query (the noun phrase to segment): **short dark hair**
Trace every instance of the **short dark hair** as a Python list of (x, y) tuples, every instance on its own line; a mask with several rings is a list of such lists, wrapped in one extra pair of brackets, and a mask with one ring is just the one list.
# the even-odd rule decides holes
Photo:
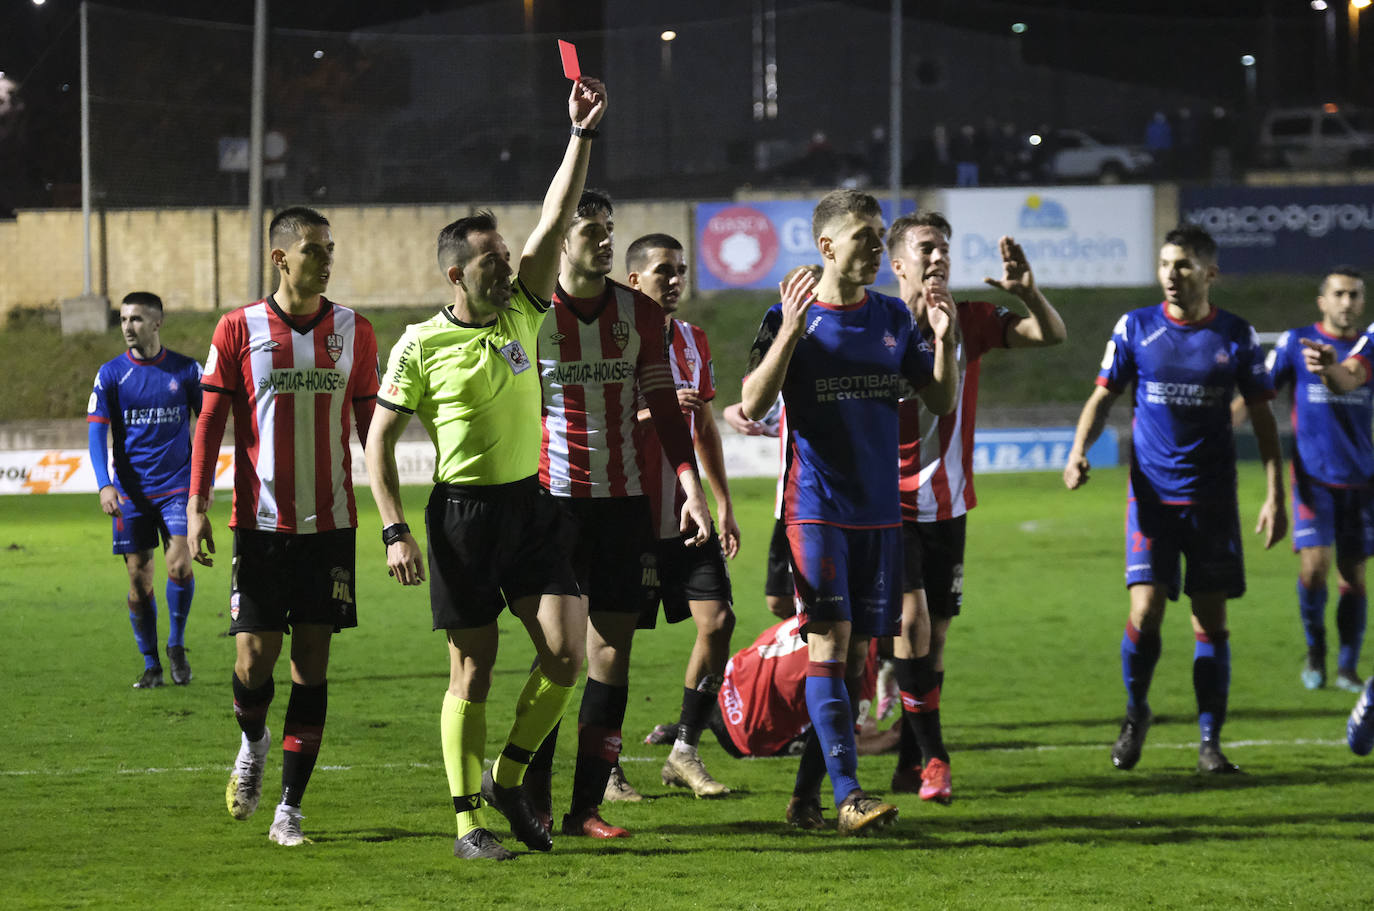
[(461, 266), (471, 258), (473, 249), (468, 239), (470, 234), (497, 231), (497, 220), (490, 210), (482, 209), (471, 215), (457, 220), (444, 227), (439, 233), (437, 243), (437, 256), (439, 268), (446, 273), (451, 266)]
[(1321, 285), (1323, 289), (1327, 280), (1332, 276), (1342, 276), (1354, 279), (1360, 281), (1364, 280), (1361, 272), (1355, 267), (1348, 265), (1338, 265), (1328, 270), (1327, 274), (1323, 278)]
[(1182, 224), (1167, 233), (1163, 241), (1164, 245), (1175, 245), (1188, 250), (1199, 257), (1213, 263), (1217, 262), (1218, 250), (1218, 245), (1212, 236), (1201, 226), (1193, 224)]
[(145, 306), (156, 310), (161, 314), (165, 308), (160, 297), (152, 292), (142, 291), (136, 291), (125, 295), (120, 306), (129, 305)]
[(929, 227), (938, 230), (948, 241), (952, 236), (952, 227), (944, 215), (937, 211), (920, 211), (900, 217), (893, 222), (888, 231), (887, 244), (889, 255), (895, 253), (901, 245), (907, 233), (919, 227)]
[(672, 251), (680, 251), (684, 249), (680, 241), (665, 233), (651, 233), (636, 239), (628, 247), (626, 253), (626, 272), (637, 272), (644, 265), (648, 258), (649, 251), (656, 249), (662, 249)]
[(318, 226), (328, 227), (330, 223), (322, 214), (315, 210), (304, 206), (294, 206), (280, 211), (272, 218), (269, 228), (269, 242), (272, 248), (283, 248), (289, 244), (288, 237), (295, 238), (303, 237), (305, 232), (309, 227)]
[(821, 198), (814, 209), (812, 226), (814, 240), (819, 241), (825, 226), (838, 217), (853, 214), (864, 216), (881, 215), (881, 208), (876, 198), (869, 194), (853, 189), (835, 189)]
[(613, 215), (613, 204), (608, 194), (604, 191), (593, 189), (585, 189), (581, 195), (575, 213), (575, 218), (586, 218), (603, 215), (609, 218)]

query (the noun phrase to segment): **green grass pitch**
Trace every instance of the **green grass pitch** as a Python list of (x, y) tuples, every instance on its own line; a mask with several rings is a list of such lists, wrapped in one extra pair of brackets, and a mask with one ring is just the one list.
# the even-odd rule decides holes
[[(1197, 735), (1190, 673), (1192, 642), (1184, 606), (1171, 606), (1152, 700), (1158, 719), (1136, 771), (1117, 772), (1107, 757), (1124, 706), (1117, 651), (1127, 607), (1122, 580), (1123, 471), (1103, 469), (1084, 490), (1068, 493), (1054, 474), (984, 476), (977, 481), (982, 503), (970, 516), (964, 613), (952, 627), (943, 710), (957, 800), (945, 808), (902, 794), (897, 827), (866, 840), (788, 830), (782, 818), (795, 766), (789, 759), (731, 760), (706, 735), (702, 749), (710, 769), (736, 793), (711, 803), (658, 784), (665, 749), (641, 743), (654, 723), (675, 720), (691, 630), (663, 627), (636, 640), (624, 762), (630, 780), (654, 800), (605, 810), (635, 836), (610, 844), (557, 836), (554, 851), (499, 865), (452, 858), (453, 818), (439, 750), (437, 717), (448, 671), (442, 636), (431, 632), (424, 589), (402, 589), (387, 578), (370, 496), (360, 491), (359, 593), (361, 626), (334, 639), (329, 722), (320, 761), (304, 805), (311, 846), (284, 850), (265, 839), (281, 766), (275, 743), (261, 810), (247, 823), (227, 816), (222, 793), (239, 737), (230, 708), (231, 641), (225, 637), (229, 549), (224, 501), (213, 509), (220, 552), (214, 569), (200, 569), (187, 638), (195, 682), (144, 693), (129, 688), (140, 668), (123, 606), (126, 579), (94, 496), (0, 497), (0, 826), (0, 904), (7, 908), (588, 908), (1179, 908), (1358, 907), (1367, 902), (1374, 763), (1351, 756), (1344, 744), (1344, 721), (1355, 697), (1333, 690), (1306, 692), (1297, 681), (1303, 647), (1294, 596), (1296, 560), (1285, 543), (1267, 554), (1247, 540), (1250, 592), (1231, 609), (1234, 671), (1225, 743), (1247, 775), (1211, 781), (1193, 773)], [(760, 595), (773, 488), (766, 479), (735, 482), (746, 546), (734, 566), (738, 648), (771, 622)], [(508, 621), (491, 702), (489, 756), (500, 747), (532, 650)], [(1263, 483), (1256, 466), (1242, 473), (1242, 524), (1252, 527)], [(862, 757), (860, 779), (874, 792), (885, 791), (894, 757)], [(554, 781), (557, 814), (570, 788), (572, 737), (564, 736)], [(288, 678), (282, 664), (269, 725), (279, 734)], [(419, 518), (426, 490), (407, 489), (408, 515)]]

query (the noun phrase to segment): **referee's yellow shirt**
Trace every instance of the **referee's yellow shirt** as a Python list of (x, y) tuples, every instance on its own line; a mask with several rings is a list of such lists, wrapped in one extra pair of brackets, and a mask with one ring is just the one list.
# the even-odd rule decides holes
[(379, 404), (398, 412), (417, 415), (437, 449), (434, 482), (461, 485), (494, 485), (520, 480), (538, 473), (542, 437), (540, 384), (536, 358), (537, 334), (550, 304), (531, 295), (517, 279), (513, 282), (511, 304), (489, 326), (473, 327), (457, 321), (447, 308), (423, 323), (410, 324), (391, 352), (378, 397)]

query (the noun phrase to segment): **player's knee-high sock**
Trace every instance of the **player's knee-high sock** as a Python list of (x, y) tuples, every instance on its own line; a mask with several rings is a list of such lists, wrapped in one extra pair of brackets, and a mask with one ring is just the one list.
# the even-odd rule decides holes
[(702, 677), (695, 689), (684, 688), (678, 731), (673, 747), (674, 751), (696, 752), (701, 735), (711, 716), (723, 678), (717, 675), (707, 675)]
[(250, 689), (231, 671), (234, 713), (241, 730), (250, 742), (260, 741), (266, 732), (266, 718), (274, 693), (274, 682), (271, 677), (261, 686), (255, 689)]
[(1355, 673), (1357, 669), (1366, 626), (1367, 602), (1364, 586), (1349, 586), (1341, 585), (1336, 614), (1336, 624), (1339, 638), (1338, 669)]
[(895, 659), (895, 668), (903, 706), (902, 722), (905, 730), (909, 730), (925, 760), (939, 759), (948, 763), (949, 757), (943, 744), (939, 716), (940, 690), (932, 654), (911, 659)]
[(1300, 612), (1300, 617), (1309, 649), (1325, 655), (1327, 646), (1326, 641), (1324, 612), (1328, 597), (1328, 592), (1325, 585), (1317, 587), (1307, 587), (1299, 580), (1297, 590)]
[(160, 667), (157, 626), (157, 606), (154, 594), (150, 591), (146, 596), (140, 597), (131, 592), (127, 597), (130, 620), (137, 646), (145, 661), (145, 670)]
[(794, 796), (804, 798), (818, 798), (820, 785), (827, 773), (819, 739), (813, 726), (806, 734), (794, 786)]
[(859, 788), (857, 777), (857, 753), (855, 744), (853, 716), (850, 709), (850, 700), (844, 684), (845, 662), (812, 662), (808, 664), (805, 686), (805, 699), (813, 727), (819, 740), (827, 772), (831, 779), (835, 806), (839, 806), (852, 791)]
[(283, 724), (282, 804), (299, 807), (318, 757), (327, 713), (327, 681), (316, 685), (305, 685), (293, 683)]
[(1194, 685), (1199, 714), (1200, 739), (1204, 741), (1217, 740), (1226, 717), (1230, 678), (1230, 663), (1229, 634), (1224, 631), (1214, 637), (1197, 633), (1193, 669)]
[(628, 698), (628, 686), (613, 686), (588, 677), (584, 692), (579, 715), (579, 737), (570, 813), (575, 816), (600, 805), (612, 769), (618, 762), (622, 743), (621, 734)]
[(169, 576), (167, 582), (165, 593), (169, 612), (169, 629), (167, 643), (168, 647), (184, 646), (184, 632), (195, 588), (194, 575), (189, 573), (184, 578), (179, 580)]
[(913, 730), (913, 725), (908, 723), (905, 708), (899, 722), (898, 769), (910, 769), (920, 767), (924, 762), (922, 751)]
[(515, 718), (505, 747), (496, 760), (493, 769), (493, 782), (503, 787), (514, 787), (522, 783), (527, 767), (533, 755), (562, 716), (573, 688), (554, 683), (537, 667), (530, 674), (516, 704)]
[(457, 818), (457, 834), (460, 839), (483, 824), (480, 816), (481, 798), (480, 794), (483, 754), (486, 738), (486, 724), (485, 703), (466, 701), (446, 690), (441, 711), (440, 725), (442, 752), (454, 808)]
[(1123, 681), (1127, 692), (1127, 713), (1133, 716), (1140, 717), (1149, 714), (1148, 694), (1154, 671), (1162, 652), (1162, 642), (1159, 630), (1141, 630), (1128, 622), (1121, 644), (1121, 657)]

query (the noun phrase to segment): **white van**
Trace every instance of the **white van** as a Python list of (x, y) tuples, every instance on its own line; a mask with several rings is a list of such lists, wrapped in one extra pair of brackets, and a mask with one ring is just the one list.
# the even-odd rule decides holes
[(1258, 140), (1259, 160), (1263, 163), (1299, 168), (1335, 167), (1374, 164), (1374, 112), (1364, 109), (1328, 104), (1322, 106), (1276, 109), (1267, 113), (1261, 124)]

